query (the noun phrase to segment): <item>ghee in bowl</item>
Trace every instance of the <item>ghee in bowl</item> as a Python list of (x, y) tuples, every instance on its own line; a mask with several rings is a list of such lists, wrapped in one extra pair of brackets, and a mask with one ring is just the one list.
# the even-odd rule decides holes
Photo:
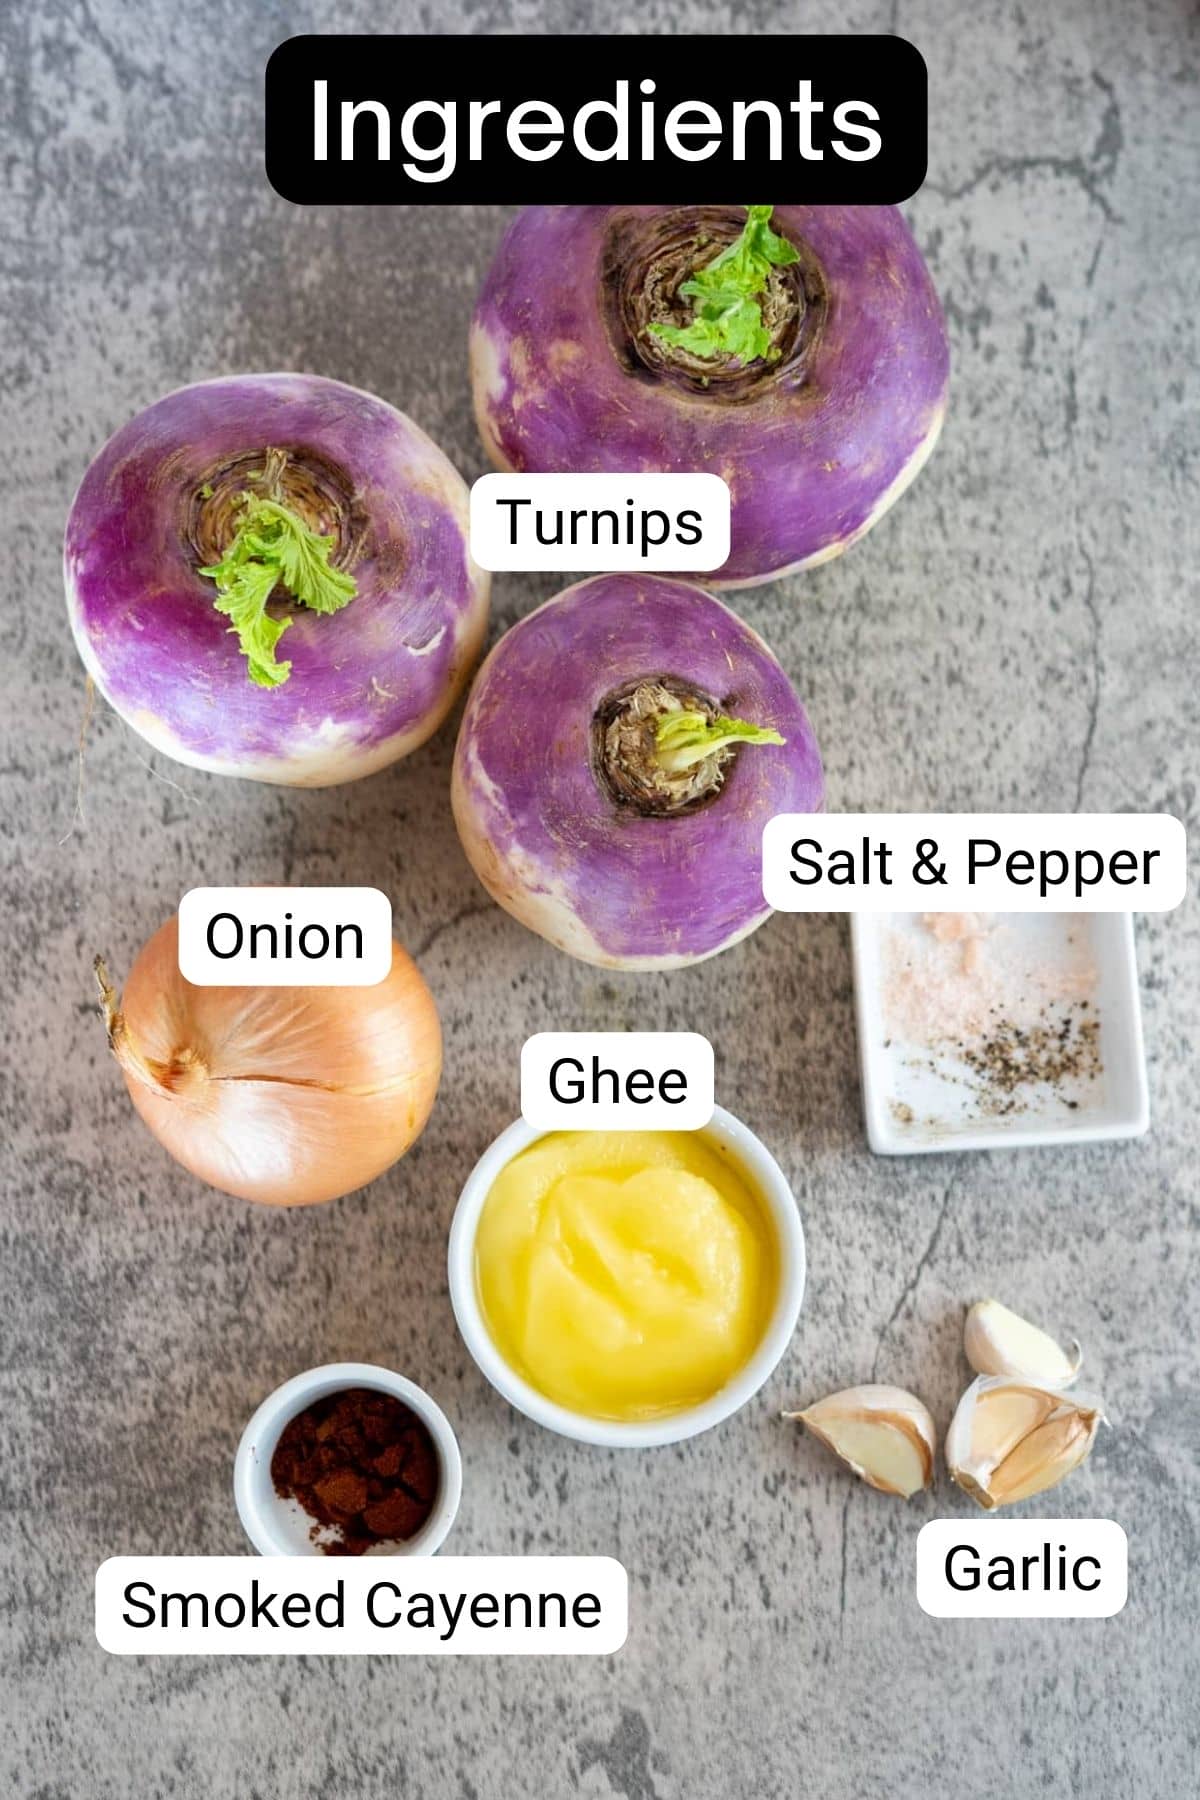
[(500, 1166), (483, 1198), (474, 1235), (474, 1286), (483, 1323), (501, 1360), (537, 1393), (569, 1413), (618, 1424), (648, 1423), (698, 1407), (722, 1391), (756, 1356), (778, 1307), (780, 1247), (772, 1218), (752, 1179), (722, 1144), (702, 1131), (564, 1131), (537, 1137)]

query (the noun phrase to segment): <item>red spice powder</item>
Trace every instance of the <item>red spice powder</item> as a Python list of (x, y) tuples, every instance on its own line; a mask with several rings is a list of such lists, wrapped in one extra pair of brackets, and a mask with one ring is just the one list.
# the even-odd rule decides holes
[(283, 1430), (271, 1461), (271, 1477), (280, 1498), (294, 1497), (315, 1521), (310, 1535), (328, 1555), (360, 1555), (378, 1543), (409, 1539), (424, 1525), (432, 1510), (439, 1483), (437, 1452), (426, 1426), (408, 1406), (388, 1393), (353, 1387), (325, 1397), (295, 1416)]

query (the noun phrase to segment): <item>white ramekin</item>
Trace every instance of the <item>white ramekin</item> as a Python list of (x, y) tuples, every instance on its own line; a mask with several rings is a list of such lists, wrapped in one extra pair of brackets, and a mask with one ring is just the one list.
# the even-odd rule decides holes
[(249, 1421), (239, 1444), (234, 1465), (234, 1495), (243, 1527), (258, 1553), (265, 1555), (317, 1555), (323, 1552), (310, 1536), (314, 1521), (294, 1499), (282, 1499), (275, 1491), (269, 1467), (283, 1429), (290, 1420), (314, 1402), (342, 1389), (363, 1387), (391, 1395), (405, 1403), (423, 1421), (433, 1440), (439, 1464), (439, 1486), (432, 1513), (413, 1538), (371, 1548), (369, 1555), (425, 1556), (434, 1554), (448, 1535), (458, 1509), (462, 1483), (461, 1457), (455, 1435), (443, 1412), (424, 1390), (401, 1375), (371, 1364), (337, 1363), (318, 1367), (294, 1377), (271, 1393)]
[(793, 1334), (802, 1303), (806, 1271), (805, 1241), (799, 1213), (790, 1186), (775, 1160), (754, 1133), (725, 1110), (717, 1108), (703, 1135), (729, 1156), (759, 1197), (776, 1237), (779, 1286), (775, 1304), (756, 1352), (722, 1389), (700, 1404), (651, 1421), (619, 1422), (596, 1419), (554, 1403), (518, 1374), (501, 1354), (489, 1332), (479, 1300), (475, 1264), (475, 1238), (483, 1205), (496, 1177), (511, 1159), (545, 1134), (519, 1119), (499, 1136), (479, 1160), (463, 1188), (452, 1223), (448, 1255), (449, 1290), (454, 1313), (466, 1346), (483, 1374), (509, 1403), (542, 1426), (579, 1441), (610, 1447), (632, 1448), (662, 1446), (697, 1435), (732, 1415), (758, 1391), (777, 1366)]

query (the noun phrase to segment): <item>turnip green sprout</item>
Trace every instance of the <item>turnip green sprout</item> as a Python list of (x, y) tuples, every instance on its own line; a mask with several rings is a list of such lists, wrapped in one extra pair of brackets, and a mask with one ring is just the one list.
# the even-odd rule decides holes
[(662, 716), (656, 731), (657, 760), (667, 773), (677, 773), (692, 767), (715, 753), (740, 743), (782, 745), (786, 742), (777, 731), (717, 714), (710, 719), (702, 711), (680, 709)]
[(739, 237), (678, 287), (680, 295), (694, 302), (695, 318), (691, 324), (681, 327), (657, 320), (647, 328), (660, 339), (703, 358), (727, 356), (744, 364), (759, 359), (776, 361), (780, 354), (763, 322), (762, 309), (757, 297), (767, 288), (772, 267), (785, 267), (800, 260), (798, 250), (769, 227), (772, 206), (749, 206), (746, 224)]
[(268, 600), (280, 585), (297, 601), (319, 613), (332, 614), (344, 607), (358, 593), (354, 576), (330, 566), (329, 557), (336, 537), (315, 533), (295, 512), (274, 500), (243, 491), (237, 498), (242, 508), (237, 532), (219, 563), (199, 569), (201, 575), (217, 583), (216, 609), (231, 620), (230, 631), (237, 635), (241, 652), (248, 660), (248, 677), (259, 686), (274, 687), (289, 679), (292, 664), (275, 658), (275, 646), (293, 621), (290, 617), (275, 619), (266, 610)]

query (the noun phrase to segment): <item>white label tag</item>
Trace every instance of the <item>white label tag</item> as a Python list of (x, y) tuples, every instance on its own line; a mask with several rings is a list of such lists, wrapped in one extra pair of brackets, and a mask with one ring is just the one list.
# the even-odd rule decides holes
[(392, 960), (392, 912), (390, 900), (376, 888), (212, 887), (189, 890), (179, 904), (178, 964), (184, 979), (197, 986), (371, 986), (387, 978)]
[(618, 1560), (601, 1556), (366, 1557), (358, 1561), (320, 1557), (121, 1556), (100, 1565), (95, 1584), (95, 1630), (100, 1647), (116, 1655), (244, 1654), (607, 1655), (621, 1648), (628, 1631), (628, 1577)]
[(932, 1520), (917, 1535), (916, 1588), (920, 1608), (934, 1617), (1014, 1618), (1104, 1618), (1120, 1612), (1127, 1600), (1128, 1541), (1124, 1529), (1114, 1521), (1094, 1519), (1023, 1520), (984, 1518)]
[(694, 1032), (544, 1032), (527, 1039), (521, 1054), (521, 1107), (524, 1120), (536, 1130), (587, 1129), (632, 1130), (664, 1129), (699, 1130), (710, 1124), (714, 1108), (714, 1051), (706, 1037)]
[(470, 547), (473, 560), (488, 571), (612, 572), (617, 571), (715, 571), (727, 561), (730, 548), (730, 494), (726, 482), (714, 473), (656, 473), (487, 474), (473, 484), (470, 496)]
[(783, 912), (959, 911), (1060, 912), (1170, 911), (1181, 903), (1187, 890), (1186, 833), (1182, 822), (1169, 815), (779, 814), (763, 830), (763, 892), (768, 905)]

